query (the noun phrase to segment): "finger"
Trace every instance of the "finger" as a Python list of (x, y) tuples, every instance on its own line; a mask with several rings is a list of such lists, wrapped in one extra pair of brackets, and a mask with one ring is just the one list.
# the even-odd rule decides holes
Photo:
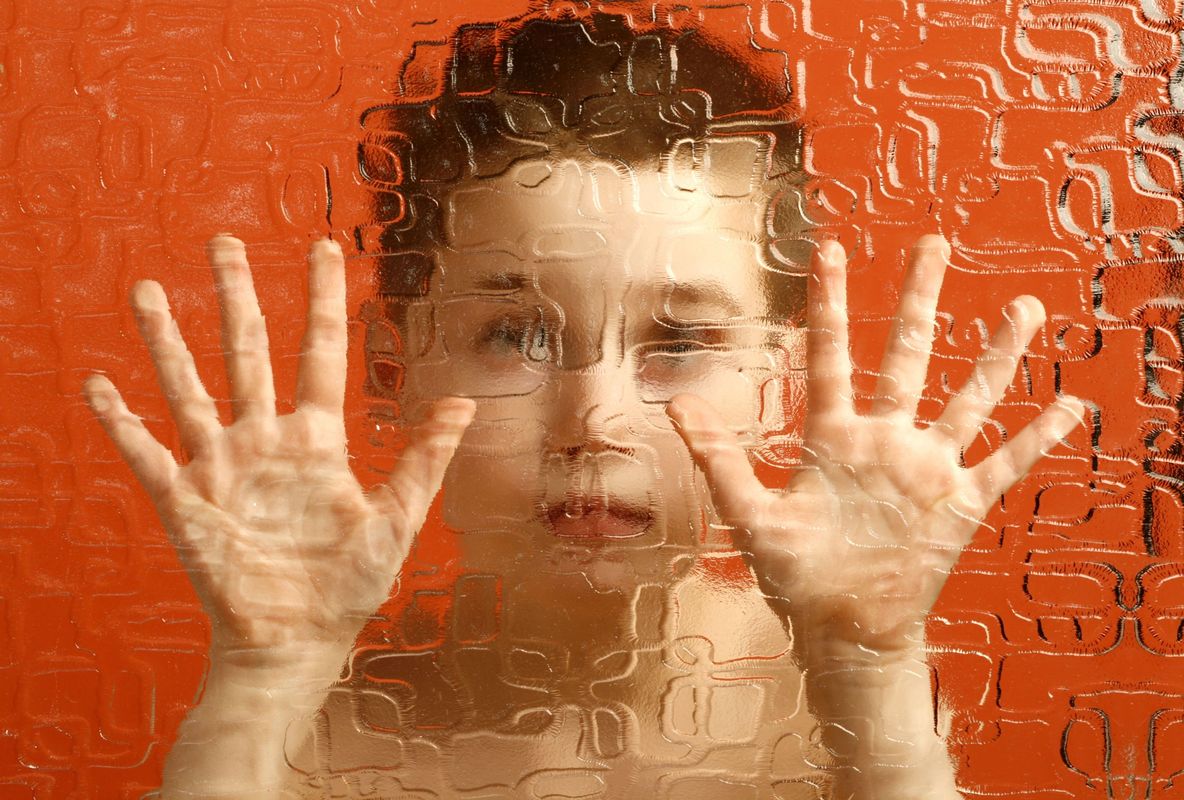
[(812, 257), (807, 295), (807, 387), (808, 413), (812, 415), (852, 409), (851, 361), (848, 346), (848, 323), (846, 299), (846, 256), (841, 246), (835, 241), (824, 241)]
[(756, 476), (746, 452), (715, 409), (699, 396), (681, 393), (670, 400), (666, 410), (696, 463), (704, 471), (713, 501), (725, 523), (742, 528), (748, 528), (752, 519), (763, 507), (770, 494)]
[(986, 513), (998, 498), (1018, 482), (1044, 456), (1085, 419), (1085, 406), (1079, 399), (1063, 395), (1056, 402), (1045, 409), (1036, 419), (1021, 430), (1018, 435), (970, 470), (972, 479), (979, 490), (982, 514)]
[(309, 255), (309, 300), (307, 324), (301, 351), (298, 372), (296, 400), (298, 406), (313, 405), (337, 415), (343, 414), (346, 373), (347, 346), (345, 274), (342, 247), (328, 238), (314, 242)]
[(432, 500), (438, 492), (448, 465), (475, 413), (475, 402), (464, 398), (444, 398), (435, 403), (425, 420), (412, 430), (408, 442), (386, 484), (375, 496), (375, 500), (385, 514), (397, 519), (404, 533), (411, 535), (422, 526)]
[(995, 330), (988, 348), (976, 361), (973, 373), (958, 393), (947, 405), (935, 426), (946, 431), (948, 436), (963, 450), (968, 447), (1011, 383), (1020, 360), (1029, 342), (1044, 323), (1045, 311), (1039, 300), (1030, 296), (1019, 296), (1003, 309), (1004, 322)]
[(906, 414), (910, 419), (915, 416), (919, 400), (924, 390), (926, 373), (932, 349), (933, 334), (937, 303), (950, 251), (949, 246), (941, 236), (927, 235), (919, 240), (910, 253), (910, 263), (901, 292), (897, 315), (886, 346), (875, 391), (872, 413), (883, 414), (894, 412)]
[(132, 288), (131, 301), (139, 330), (147, 345), (156, 368), (159, 382), (167, 400), (179, 433), (182, 445), (191, 456), (196, 457), (208, 451), (212, 442), (221, 429), (216, 406), (202, 384), (193, 359), (170, 312), (163, 289), (154, 281), (140, 281)]
[(91, 375), (83, 385), (83, 395), (107, 433), (139, 481), (155, 502), (161, 499), (174, 480), (178, 467), (171, 453), (152, 436), (139, 418), (130, 412), (113, 384), (103, 375)]
[(229, 382), (233, 412), (236, 420), (248, 415), (272, 416), (275, 412), (275, 398), (265, 322), (259, 307), (243, 243), (227, 234), (218, 234), (207, 245), (207, 255), (213, 269), (219, 294), (222, 323), (222, 341)]

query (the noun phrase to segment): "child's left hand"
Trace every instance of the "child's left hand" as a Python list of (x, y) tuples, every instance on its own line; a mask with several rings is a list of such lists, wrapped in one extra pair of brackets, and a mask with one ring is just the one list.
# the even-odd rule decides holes
[(769, 490), (756, 478), (746, 452), (709, 403), (691, 394), (673, 398), (667, 410), (705, 475), (723, 522), (735, 528), (765, 594), (792, 622), (797, 654), (806, 666), (849, 660), (916, 658), (923, 644), (924, 623), (960, 554), (998, 498), (1083, 419), (1084, 405), (1076, 398), (1062, 397), (977, 466), (964, 467), (960, 459), (1008, 387), (1027, 344), (1045, 321), (1044, 308), (1034, 296), (1018, 296), (1003, 311), (1004, 318), (961, 392), (948, 402), (939, 420), (925, 428), (918, 427), (915, 418), (931, 352), (937, 299), (950, 248), (939, 236), (925, 236), (913, 250), (894, 328), (881, 366), (875, 398), (868, 413), (857, 413), (853, 404), (845, 284), (845, 255), (838, 243), (826, 242), (812, 258), (808, 300), (807, 407), (804, 436), (804, 466), (782, 491)]

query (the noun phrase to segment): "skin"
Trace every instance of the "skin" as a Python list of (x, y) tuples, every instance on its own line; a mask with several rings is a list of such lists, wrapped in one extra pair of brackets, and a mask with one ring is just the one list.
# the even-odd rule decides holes
[[(665, 177), (652, 173), (631, 174), (606, 164), (556, 163), (542, 182), (539, 165), (529, 161), (506, 174), (465, 187), (448, 199), (449, 243), (438, 255), (441, 271), (430, 298), (437, 330), (407, 331), (412, 340), (432, 340), (424, 355), (407, 359), (405, 403), (430, 402), (443, 393), (465, 393), (477, 401), (476, 419), (447, 478), (445, 517), (458, 531), (504, 531), (504, 560), (543, 559), (551, 569), (567, 564), (585, 574), (598, 589), (629, 591), (644, 575), (656, 580), (669, 573), (662, 545), (690, 549), (698, 539), (703, 500), (683, 490), (693, 483), (693, 464), (663, 407), (678, 392), (695, 391), (728, 409), (727, 424), (755, 435), (763, 390), (769, 392), (777, 357), (800, 363), (805, 331), (771, 324), (758, 257), (763, 209), (749, 198), (728, 202), (673, 190)], [(629, 507), (653, 516), (645, 527), (612, 517), (615, 508)], [(472, 553), (473, 562), (488, 564), (494, 554)], [(603, 508), (598, 533), (590, 507)], [(540, 518), (542, 509), (552, 509), (551, 524)]]
[(232, 391), (233, 423), (223, 426), (168, 309), (163, 289), (154, 280), (137, 282), (130, 296), (139, 329), (150, 351), (188, 458), (183, 466), (147, 430), (104, 376), (91, 376), (83, 387), (87, 400), (153, 502), (213, 624), (212, 658), (262, 666), (286, 662), (294, 650), (333, 653), (350, 644), (370, 614), (385, 598), (474, 410), (472, 401), (454, 398), (436, 403), (410, 437), (410, 444), (388, 482), (365, 492), (354, 478), (347, 462), (343, 417), (346, 344), (344, 263), (339, 245), (323, 240), (314, 244), (309, 257), (310, 303), (300, 362), (295, 413), (277, 416), (266, 335), (242, 243), (226, 234), (212, 238), (207, 248), (221, 303), (225, 359)]
[[(690, 347), (702, 351), (717, 343), (758, 352), (767, 332), (753, 321), (719, 330), (733, 312), (712, 299), (684, 307), (686, 317), (703, 322), (689, 334), (651, 325), (671, 281), (706, 288), (729, 265), (727, 285), (739, 308), (764, 311), (757, 252), (762, 220), (752, 204), (670, 194), (661, 176), (560, 167), (533, 201), (511, 175), (453, 198), (451, 242), (432, 301), (459, 312), (438, 322), (457, 342), (477, 342), (469, 359), (425, 356), (408, 366), (408, 391), (424, 410), (388, 483), (368, 490), (358, 484), (347, 463), (343, 421), (346, 345), (344, 262), (338, 245), (321, 239), (309, 251), (309, 319), (301, 354), (295, 413), (277, 416), (266, 337), (242, 242), (216, 235), (207, 250), (218, 289), (235, 419), (223, 426), (155, 282), (143, 281), (132, 289), (132, 306), (189, 457), (183, 466), (151, 435), (104, 376), (92, 376), (83, 387), (87, 400), (153, 501), (212, 621), (212, 679), (169, 758), (164, 784), (178, 796), (273, 796), (246, 791), (283, 781), (283, 757), (244, 757), (223, 725), (235, 708), (250, 708), (251, 741), (281, 736), (287, 720), (272, 703), (303, 688), (300, 706), (316, 709), (365, 620), (385, 599), (463, 435), (466, 454), (449, 471), (448, 513), (466, 529), (465, 505), (544, 547), (523, 550), (585, 574), (602, 588), (625, 589), (660, 562), (646, 562), (647, 544), (693, 539), (699, 506), (683, 499), (693, 464), (703, 472), (718, 519), (732, 528), (770, 605), (790, 620), (810, 705), (838, 762), (836, 797), (952, 797), (954, 776), (936, 733), (924, 649), (924, 622), (958, 556), (998, 497), (1082, 420), (1082, 403), (1063, 397), (980, 464), (964, 468), (959, 459), (1008, 386), (1022, 353), (1045, 319), (1042, 305), (1029, 295), (1013, 299), (968, 381), (934, 425), (919, 429), (915, 417), (930, 354), (937, 299), (950, 248), (937, 236), (924, 237), (911, 252), (894, 331), (882, 360), (876, 400), (865, 414), (853, 408), (847, 333), (844, 251), (834, 242), (823, 242), (809, 263), (808, 328), (777, 333), (787, 352), (806, 352), (805, 462), (785, 487), (765, 487), (756, 477), (741, 437), (758, 429), (754, 388), (729, 381), (726, 369), (697, 374), (687, 366), (686, 339), (713, 329), (722, 338)], [(532, 289), (560, 309), (563, 323), (525, 366), (518, 327), (476, 325), (476, 338), (461, 338), (457, 326), (476, 317), (464, 305), (490, 276), (464, 266), (464, 255), (488, 251), (493, 240), (515, 254), (510, 272), (529, 277)], [(634, 536), (605, 536), (580, 505), (557, 530), (537, 513), (574, 496), (557, 455), (580, 460), (623, 449), (628, 454), (602, 468), (605, 489), (574, 491), (578, 505), (633, 493), (653, 516)], [(657, 343), (667, 363), (660, 391), (639, 376), (642, 350)], [(689, 231), (707, 232), (681, 261), (664, 261), (663, 248)], [(591, 229), (602, 241), (577, 258), (549, 259), (545, 246), (570, 255)], [(499, 471), (477, 456), (484, 451), (503, 459), (511, 443), (518, 448)], [(494, 374), (496, 391), (474, 391), (475, 377)], [(232, 776), (226, 763), (249, 763)], [(635, 571), (621, 571), (621, 550)]]
[(1076, 398), (1063, 397), (989, 457), (971, 468), (962, 467), (960, 458), (1009, 385), (1021, 355), (1046, 318), (1040, 301), (1028, 295), (1015, 298), (1003, 311), (1004, 321), (975, 365), (974, 373), (932, 426), (918, 428), (915, 414), (924, 387), (940, 283), (949, 257), (949, 247), (937, 236), (926, 236), (914, 247), (893, 334), (887, 344), (871, 412), (860, 415), (853, 408), (845, 294), (845, 255), (837, 243), (825, 242), (811, 264), (807, 384), (808, 408), (805, 425), (806, 467), (778, 492), (765, 487), (756, 478), (744, 452), (707, 401), (688, 395), (676, 397), (667, 408), (700, 466), (705, 470), (723, 520), (745, 534), (745, 547), (768, 596), (779, 599), (798, 630), (810, 632), (809, 647), (821, 650), (868, 648), (889, 658), (899, 651), (911, 651), (957, 557), (997, 499), (1082, 420), (1083, 406)]

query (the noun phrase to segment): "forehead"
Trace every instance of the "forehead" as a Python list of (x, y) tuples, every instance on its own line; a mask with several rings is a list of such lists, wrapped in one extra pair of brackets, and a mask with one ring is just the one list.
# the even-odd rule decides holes
[(446, 246), (441, 256), (443, 283), (449, 293), (518, 288), (524, 281), (555, 289), (571, 284), (665, 283), (685, 295), (713, 286), (743, 294), (755, 288), (764, 265), (763, 225), (767, 200), (753, 191), (721, 195), (701, 180), (697, 186), (679, 182), (676, 171), (630, 170), (603, 161), (525, 161), (499, 176), (467, 182), (449, 194), (444, 211)]

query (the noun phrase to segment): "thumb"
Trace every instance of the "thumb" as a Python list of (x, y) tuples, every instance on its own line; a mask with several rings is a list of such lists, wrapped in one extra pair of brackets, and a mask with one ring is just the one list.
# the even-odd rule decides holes
[(718, 412), (705, 400), (693, 394), (680, 394), (671, 399), (666, 411), (689, 450), (695, 462), (704, 472), (712, 498), (725, 523), (742, 528), (749, 528), (749, 522), (767, 502), (769, 496), (766, 489), (756, 476), (747, 454), (734, 433), (728, 429)]
[(466, 430), (474, 417), (476, 406), (471, 399), (451, 397), (439, 400), (431, 407), (426, 418), (410, 431), (409, 440), (387, 482), (375, 495), (375, 502), (384, 513), (400, 522), (407, 534), (414, 534), (422, 526), (431, 502), (439, 490), (446, 470)]

